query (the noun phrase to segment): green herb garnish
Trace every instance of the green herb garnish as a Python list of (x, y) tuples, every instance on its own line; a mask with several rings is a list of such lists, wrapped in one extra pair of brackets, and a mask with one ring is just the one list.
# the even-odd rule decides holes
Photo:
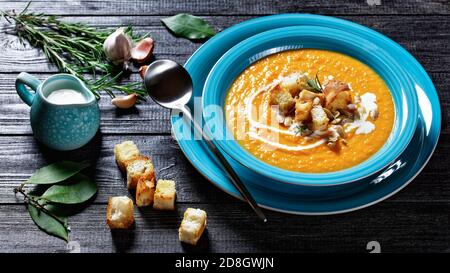
[(317, 73), (314, 79), (309, 79), (307, 80), (307, 84), (311, 87), (313, 92), (320, 93), (324, 92), (323, 91), (322, 84), (321, 84)]
[(176, 35), (182, 37), (193, 40), (200, 39), (210, 38), (216, 34), (215, 30), (210, 26), (207, 22), (200, 18), (189, 14), (179, 14), (174, 16), (162, 19), (163, 24), (171, 31)]
[[(48, 60), (52, 63), (56, 65), (61, 72), (69, 73), (83, 80), (98, 100), (100, 97), (100, 91), (106, 91), (113, 99), (115, 90), (127, 94), (137, 93), (141, 99), (146, 95), (141, 82), (125, 83), (122, 84), (117, 81), (124, 75), (122, 69), (107, 61), (106, 55), (103, 50), (103, 41), (113, 32), (99, 30), (80, 23), (68, 23), (61, 21), (55, 16), (50, 16), (40, 13), (27, 12), (31, 2), (29, 2), (25, 9), (17, 15), (14, 11), (6, 12), (0, 11), (1, 16), (9, 23), (14, 25), (15, 34), (22, 40), (26, 40), (33, 46), (42, 49)], [(128, 27), (126, 32), (134, 39), (142, 38), (132, 34), (132, 28)], [(93, 77), (89, 79), (84, 77), (84, 74), (89, 74)]]
[(296, 126), (295, 124), (294, 131), (295, 135), (298, 136), (308, 135), (311, 132), (309, 128), (305, 125), (301, 125), (297, 124)]

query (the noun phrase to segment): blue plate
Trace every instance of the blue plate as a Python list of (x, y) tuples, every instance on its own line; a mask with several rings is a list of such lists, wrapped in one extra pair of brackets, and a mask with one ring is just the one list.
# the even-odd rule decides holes
[[(436, 91), (430, 79), (423, 68), (409, 53), (396, 43), (375, 31), (354, 23), (330, 17), (300, 14), (287, 14), (259, 18), (241, 23), (223, 31), (211, 39), (195, 52), (185, 65), (194, 81), (194, 95), (196, 99), (191, 101), (190, 108), (195, 102), (199, 103), (205, 80), (210, 71), (219, 58), (232, 47), (243, 40), (261, 32), (277, 28), (292, 26), (324, 26), (347, 31), (370, 40), (374, 43), (382, 43), (382, 47), (404, 59), (404, 66), (408, 68), (409, 76), (413, 79), (419, 103), (418, 125), (413, 138), (407, 148), (395, 162), (380, 172), (366, 179), (364, 186), (343, 192), (342, 197), (318, 200), (303, 197), (303, 193), (285, 186), (271, 189), (259, 186), (252, 182), (266, 178), (251, 171), (237, 163), (230, 161), (247, 184), (254, 197), (261, 206), (274, 210), (298, 214), (329, 214), (345, 212), (369, 206), (393, 195), (407, 185), (423, 168), (431, 156), (437, 144), (441, 125), (441, 115), (439, 101)], [(171, 118), (173, 133), (186, 156), (199, 172), (214, 184), (231, 195), (241, 198), (238, 192), (215, 162), (203, 141), (195, 140), (190, 130), (183, 130), (183, 122), (178, 116), (178, 112), (173, 112)]]
[[(402, 59), (392, 55), (368, 40), (341, 30), (315, 26), (293, 26), (266, 31), (251, 37), (234, 46), (222, 56), (212, 69), (205, 83), (203, 91), (203, 117), (211, 121), (207, 124), (214, 128), (213, 138), (216, 143), (233, 158), (254, 171), (278, 181), (309, 186), (325, 186), (340, 185), (359, 180), (373, 174), (392, 163), (406, 148), (413, 136), (417, 123), (417, 97), (414, 85), (401, 65)], [(272, 166), (260, 160), (241, 147), (234, 138), (225, 121), (225, 117), (209, 119), (212, 114), (217, 115), (216, 109), (223, 113), (222, 107), (225, 103), (226, 96), (231, 85), (241, 72), (256, 61), (274, 53), (298, 48), (312, 48), (328, 50), (345, 54), (361, 61), (376, 71), (384, 80), (391, 91), (395, 106), (396, 116), (392, 132), (386, 144), (374, 155), (369, 159), (353, 167), (335, 172), (321, 173), (304, 173), (286, 170)]]

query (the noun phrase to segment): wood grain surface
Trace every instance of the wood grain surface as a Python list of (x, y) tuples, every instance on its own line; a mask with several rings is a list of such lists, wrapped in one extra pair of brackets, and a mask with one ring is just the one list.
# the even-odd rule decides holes
[[(167, 58), (184, 63), (201, 44), (172, 36), (160, 23), (161, 18), (183, 12), (201, 16), (219, 31), (240, 22), (259, 16), (289, 12), (310, 13), (337, 16), (372, 28), (385, 34), (409, 50), (421, 63), (433, 79), (441, 100), (443, 123), (441, 136), (436, 152), (421, 174), (406, 188), (384, 202), (362, 210), (340, 215), (314, 217), (289, 215), (267, 211), (269, 222), (265, 224), (259, 223), (246, 204), (224, 193), (201, 176), (185, 157), (170, 133), (169, 112), (150, 101), (140, 104), (133, 110), (121, 111), (111, 106), (108, 96), (104, 95), (99, 102), (102, 116), (101, 128), (94, 140), (79, 150), (64, 153), (50, 150), (37, 143), (32, 134), (29, 122), (29, 107), (22, 102), (15, 92), (14, 81), (19, 72), (26, 71), (44, 79), (58, 70), (47, 62), (42, 52), (20, 42), (8, 26), (3, 26), (0, 38), (0, 252), (65, 252), (69, 250), (65, 243), (42, 232), (34, 225), (20, 199), (13, 194), (13, 188), (28, 178), (37, 168), (61, 159), (88, 160), (94, 165), (88, 172), (98, 182), (99, 192), (88, 207), (70, 218), (71, 229), (70, 240), (79, 245), (81, 252), (367, 252), (366, 243), (374, 240), (380, 242), (382, 252), (450, 252), (450, 229), (449, 216), (450, 202), (450, 132), (448, 124), (450, 117), (450, 1), (437, 0), (433, 1), (410, 0), (404, 1), (371, 0), (367, 1), (293, 1), (230, 0), (160, 1), (137, 0), (133, 1), (33, 1), (30, 10), (60, 16), (63, 20), (86, 23), (95, 27), (112, 29), (124, 25), (133, 25), (139, 33), (149, 33), (156, 41), (155, 54), (157, 59)], [(124, 178), (115, 165), (112, 148), (115, 144), (126, 139), (134, 140), (144, 153), (152, 156), (159, 177), (177, 180), (177, 211), (165, 213), (147, 209), (135, 210), (136, 224), (132, 230), (111, 233), (104, 222), (107, 197), (118, 195), (133, 195), (126, 190)], [(208, 229), (196, 248), (179, 243), (177, 233), (183, 211), (188, 207), (199, 207), (208, 212)], [(21, 10), (28, 1), (0, 1), (0, 10)], [(138, 75), (133, 73), (128, 80), (138, 80)]]

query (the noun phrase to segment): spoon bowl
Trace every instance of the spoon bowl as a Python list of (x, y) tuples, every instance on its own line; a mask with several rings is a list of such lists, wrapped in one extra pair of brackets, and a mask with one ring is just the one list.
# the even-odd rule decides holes
[(192, 79), (184, 67), (173, 61), (167, 60), (158, 60), (149, 65), (144, 76), (144, 84), (148, 93), (153, 100), (160, 105), (166, 108), (175, 109), (179, 109), (188, 103), (191, 98), (193, 92), (192, 87)]

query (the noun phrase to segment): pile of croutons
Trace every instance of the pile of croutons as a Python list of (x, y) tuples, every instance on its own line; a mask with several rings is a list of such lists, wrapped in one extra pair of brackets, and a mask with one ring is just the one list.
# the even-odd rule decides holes
[(318, 78), (314, 79), (309, 79), (305, 74), (297, 73), (294, 73), (284, 78), (270, 90), (270, 105), (274, 106), (278, 106), (279, 116), (278, 122), (289, 127), (295, 124), (299, 136), (312, 136), (314, 132), (322, 138), (327, 138), (327, 142), (330, 147), (335, 147), (339, 140), (344, 139), (346, 136), (343, 126), (347, 123), (352, 122), (354, 118), (356, 106), (352, 99), (350, 92), (350, 85), (330, 78), (323, 86), (318, 82)]
[[(135, 198), (137, 207), (153, 206), (154, 209), (163, 210), (175, 210), (175, 205), (176, 189), (174, 180), (163, 180), (161, 179), (156, 182), (154, 166), (150, 157), (143, 156), (136, 145), (131, 141), (125, 141), (115, 146), (114, 151), (116, 161), (120, 170), (126, 173), (127, 181), (127, 186), (129, 190), (135, 190)], [(134, 203), (129, 197), (125, 196), (109, 197), (107, 209), (107, 225), (112, 229), (128, 229), (134, 224)], [(189, 208), (185, 211), (183, 220), (179, 229), (179, 239), (183, 242), (195, 245), (200, 238), (206, 226), (206, 212), (199, 209)]]

